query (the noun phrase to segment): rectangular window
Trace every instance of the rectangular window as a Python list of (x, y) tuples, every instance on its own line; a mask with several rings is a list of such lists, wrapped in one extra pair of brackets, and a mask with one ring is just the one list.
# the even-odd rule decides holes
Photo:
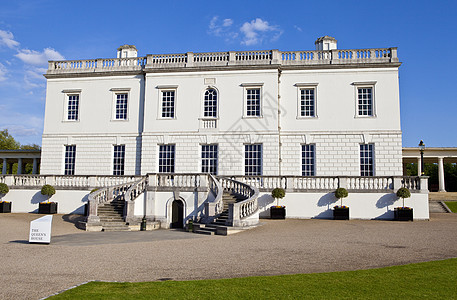
[(374, 176), (374, 145), (372, 144), (361, 144), (360, 147), (360, 166), (361, 176)]
[(74, 175), (75, 173), (75, 161), (76, 149), (76, 145), (66, 145), (65, 148), (65, 158), (64, 171), (64, 175)]
[(127, 120), (127, 116), (128, 98), (128, 94), (123, 94), (116, 94), (116, 104), (115, 119), (118, 120)]
[(300, 92), (300, 116), (303, 117), (315, 117), (315, 89), (311, 88), (307, 88), (305, 89), (301, 89)]
[(202, 173), (209, 173), (213, 175), (217, 175), (218, 157), (218, 147), (217, 143), (212, 145), (202, 145)]
[(162, 115), (161, 113), (162, 118), (175, 118), (175, 91), (162, 91)]
[(315, 174), (315, 145), (311, 144), (307, 145), (302, 145), (302, 176), (314, 176)]
[(252, 175), (262, 175), (262, 144), (247, 144), (249, 145), (245, 145), (245, 175), (251, 176)]
[(159, 148), (159, 172), (162, 173), (174, 173), (175, 171), (175, 145), (160, 145)]
[(250, 117), (254, 116), (255, 117), (260, 117), (261, 115), (261, 104), (260, 93), (261, 89), (259, 88), (247, 88), (246, 91), (246, 116)]
[(357, 87), (357, 91), (358, 111), (358, 116), (373, 116), (373, 98), (372, 87)]
[(125, 154), (125, 145), (114, 145), (113, 167), (113, 175), (124, 175)]
[(79, 109), (79, 95), (68, 95), (67, 115), (67, 120), (77, 121), (79, 116), (78, 117)]

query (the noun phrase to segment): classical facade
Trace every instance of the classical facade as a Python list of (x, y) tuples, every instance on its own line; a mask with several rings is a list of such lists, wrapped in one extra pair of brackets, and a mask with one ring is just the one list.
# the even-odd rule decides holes
[(117, 58), (67, 61), (50, 61), (47, 73), (47, 88), (45, 121), (42, 143), (41, 174), (80, 175), (142, 175), (150, 173), (210, 173), (218, 175), (370, 176), (402, 176), (402, 158), (398, 74), (399, 62), (396, 48), (338, 50), (336, 39), (326, 36), (315, 41), (316, 50), (306, 51), (239, 51), (149, 55), (138, 58), (136, 47), (126, 45), (119, 48)]

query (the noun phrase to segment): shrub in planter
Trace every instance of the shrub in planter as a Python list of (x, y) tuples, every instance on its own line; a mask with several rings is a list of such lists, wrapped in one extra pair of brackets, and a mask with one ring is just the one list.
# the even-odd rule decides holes
[(404, 200), (406, 198), (412, 197), (410, 192), (407, 188), (403, 187), (397, 191), (396, 196), (403, 199), (403, 206), (401, 207), (396, 207), (394, 210), (394, 218), (395, 220), (404, 221), (413, 221), (413, 209), (409, 207), (405, 207)]
[(55, 202), (49, 202), (50, 197), (56, 193), (55, 188), (50, 185), (44, 185), (41, 190), (41, 194), (45, 196), (47, 196), (47, 200), (48, 201), (39, 203), (39, 208), (38, 213), (43, 214), (53, 214), (57, 213), (57, 203)]
[(340, 207), (338, 205), (334, 207), (333, 212), (333, 218), (336, 220), (348, 220), (349, 218), (349, 207), (345, 206), (342, 205), (342, 199), (348, 196), (348, 191), (344, 188), (337, 188), (334, 193), (336, 198), (340, 199), (341, 203)]
[(270, 209), (270, 218), (273, 219), (285, 219), (285, 206), (279, 206), (279, 199), (281, 199), (285, 197), (285, 190), (281, 188), (275, 188), (272, 192), (272, 197), (276, 199), (276, 206), (272, 206)]
[(11, 202), (5, 201), (1, 201), (1, 198), (9, 192), (9, 190), (8, 186), (4, 183), (0, 183), (0, 213), (10, 213), (11, 211)]

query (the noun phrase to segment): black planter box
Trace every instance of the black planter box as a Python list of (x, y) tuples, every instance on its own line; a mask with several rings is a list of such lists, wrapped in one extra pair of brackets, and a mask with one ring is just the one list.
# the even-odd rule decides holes
[(285, 207), (271, 207), (270, 210), (270, 218), (273, 219), (285, 219), (286, 213)]
[(399, 221), (413, 221), (413, 209), (404, 209), (400, 207), (396, 207), (398, 208), (394, 208), (394, 220)]
[(336, 220), (349, 220), (349, 208), (347, 207), (345, 208), (334, 208), (333, 211), (333, 219)]
[(52, 202), (48, 203), (39, 203), (39, 208), (38, 213), (41, 214), (56, 214), (57, 212), (57, 202)]
[(0, 213), (11, 213), (11, 202), (0, 202)]

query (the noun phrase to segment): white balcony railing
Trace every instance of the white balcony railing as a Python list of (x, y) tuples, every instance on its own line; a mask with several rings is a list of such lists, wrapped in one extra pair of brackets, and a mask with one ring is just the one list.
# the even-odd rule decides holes
[(199, 53), (162, 54), (148, 55), (144, 57), (97, 59), (83, 60), (49, 61), (47, 75), (57, 75), (63, 73), (106, 72), (115, 71), (135, 71), (147, 69), (167, 69), (201, 67), (247, 66), (266, 65), (298, 66), (336, 64), (342, 65), (347, 64), (366, 64), (389, 63), (398, 63), (397, 48), (372, 48), (368, 49), (343, 49), (311, 51), (282, 51), (276, 50), (242, 51)]

